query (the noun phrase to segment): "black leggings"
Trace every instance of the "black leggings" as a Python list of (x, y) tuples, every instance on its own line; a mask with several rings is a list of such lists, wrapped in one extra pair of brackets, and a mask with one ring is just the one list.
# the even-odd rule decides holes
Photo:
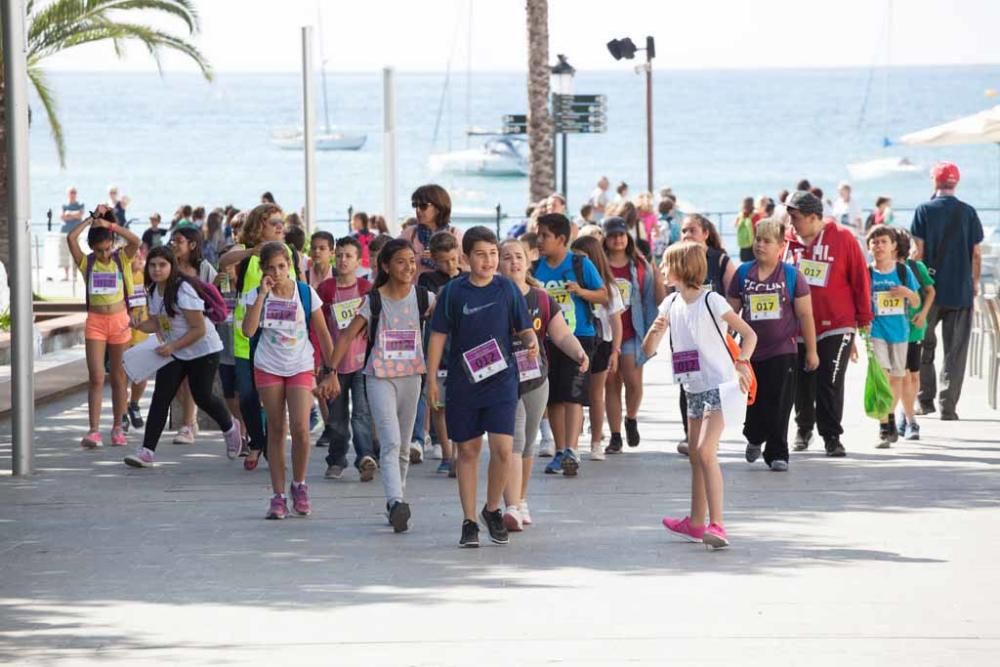
[(168, 409), (183, 379), (187, 377), (190, 390), (195, 404), (216, 421), (223, 432), (228, 432), (232, 427), (232, 418), (223, 400), (214, 394), (212, 390), (219, 363), (220, 353), (213, 353), (193, 360), (180, 360), (176, 358), (157, 372), (155, 380), (155, 385), (144, 433), (144, 447), (155, 451), (166, 422)]

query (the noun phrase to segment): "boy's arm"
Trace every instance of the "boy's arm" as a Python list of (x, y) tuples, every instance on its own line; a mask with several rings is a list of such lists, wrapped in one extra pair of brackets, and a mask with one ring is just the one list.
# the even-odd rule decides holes
[(798, 319), (806, 351), (805, 370), (815, 370), (819, 364), (816, 339), (816, 329), (813, 315), (810, 293), (795, 299), (794, 304), (795, 312)]
[(437, 374), (443, 354), (445, 344), (447, 340), (447, 334), (436, 331), (432, 331), (428, 343), (427, 396), (428, 401), (432, 407), (436, 407), (440, 405), (439, 388), (437, 382)]

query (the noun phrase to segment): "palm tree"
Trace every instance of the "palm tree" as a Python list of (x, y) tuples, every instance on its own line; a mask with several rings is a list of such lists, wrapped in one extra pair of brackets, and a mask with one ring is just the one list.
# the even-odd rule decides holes
[(553, 146), (553, 124), (549, 109), (550, 85), (550, 72), (548, 48), (548, 0), (527, 0), (528, 58), (528, 100), (529, 104), (528, 123), (528, 137), (531, 154), (530, 167), (530, 194), (532, 202), (536, 202), (549, 195), (554, 189), (555, 176)]
[[(58, 116), (55, 96), (41, 66), (47, 57), (80, 45), (101, 41), (110, 41), (117, 56), (124, 57), (124, 48), (127, 42), (139, 42), (159, 65), (163, 50), (177, 51), (191, 58), (209, 81), (212, 77), (211, 68), (204, 56), (187, 38), (199, 32), (198, 16), (192, 0), (53, 0), (45, 3), (26, 0), (28, 75), (50, 124), (52, 137), (56, 145), (61, 166), (65, 165), (65, 140)], [(7, 218), (7, 178), (3, 71), (0, 51), (0, 261), (7, 265), (9, 254), (9, 240)], [(146, 22), (150, 17), (148, 11), (172, 17), (182, 24), (188, 34), (184, 35), (151, 27)]]

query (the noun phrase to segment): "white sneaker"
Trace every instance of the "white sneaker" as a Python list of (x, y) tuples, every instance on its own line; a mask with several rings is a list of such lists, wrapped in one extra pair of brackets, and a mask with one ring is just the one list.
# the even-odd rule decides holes
[(418, 441), (412, 441), (409, 448), (410, 458), (410, 464), (418, 464), (422, 463), (424, 455), (423, 445)]
[(539, 444), (538, 451), (538, 456), (544, 458), (550, 458), (554, 456), (555, 452), (555, 445), (553, 439), (547, 439), (543, 437)]
[(194, 445), (194, 439), (196, 426), (190, 425), (183, 425), (178, 431), (172, 442), (173, 444), (188, 445)]
[(521, 517), (523, 525), (527, 526), (532, 524), (532, 520), (529, 509), (528, 504), (526, 500), (522, 500), (518, 507)]
[(431, 458), (433, 460), (443, 460), (443, 447), (439, 444), (432, 445)]
[(142, 446), (139, 446), (134, 454), (127, 455), (124, 459), (124, 463), (133, 467), (154, 467), (154, 452)]
[(519, 532), (523, 530), (523, 518), (517, 506), (508, 506), (503, 515), (503, 523), (507, 530), (511, 532)]
[(590, 460), (595, 461), (604, 461), (606, 457), (604, 452), (603, 447), (601, 442), (591, 442)]

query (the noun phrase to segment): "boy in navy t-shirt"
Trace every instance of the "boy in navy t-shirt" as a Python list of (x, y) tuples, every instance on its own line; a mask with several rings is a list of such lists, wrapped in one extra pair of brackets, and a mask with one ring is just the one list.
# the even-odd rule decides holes
[(457, 476), (464, 517), (460, 547), (476, 547), (479, 543), (475, 509), (478, 469), (483, 433), (488, 435), (490, 450), (487, 499), (481, 514), (493, 542), (505, 545), (509, 540), (500, 509), (500, 502), (512, 453), (515, 413), (518, 400), (518, 365), (513, 349), (513, 338), (516, 333), (530, 359), (537, 358), (538, 344), (523, 295), (509, 279), (496, 274), (499, 260), (497, 237), (486, 227), (473, 227), (464, 233), (462, 244), (471, 272), (447, 283), (440, 292), (431, 322), (431, 335), (428, 351), (428, 398), (432, 405), (439, 401), (438, 373), (447, 339), (450, 347), (447, 363), (447, 429), (457, 448)]
[[(538, 219), (538, 239), (540, 258), (533, 268), (533, 274), (543, 287), (560, 305), (567, 323), (587, 353), (591, 359), (598, 342), (592, 306), (608, 303), (608, 294), (603, 281), (591, 259), (569, 252), (570, 222), (563, 214), (547, 214)], [(561, 469), (566, 476), (576, 476), (580, 460), (574, 449), (583, 426), (583, 407), (589, 404), (589, 371), (580, 373), (578, 361), (569, 358), (554, 346), (548, 348), (549, 370), (548, 414), (556, 449), (556, 455), (544, 471), (553, 475)]]

